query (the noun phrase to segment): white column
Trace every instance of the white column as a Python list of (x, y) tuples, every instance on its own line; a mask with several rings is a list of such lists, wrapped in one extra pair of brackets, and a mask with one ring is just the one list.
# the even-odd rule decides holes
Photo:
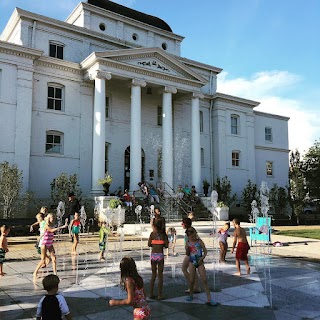
[(192, 136), (192, 142), (191, 140), (192, 148), (192, 183), (198, 191), (201, 190), (201, 155), (200, 132), (200, 126), (199, 105), (199, 100), (204, 98), (203, 94), (199, 93), (193, 93), (191, 107), (191, 114), (192, 122), (191, 120)]
[(28, 190), (29, 186), (30, 157), (31, 140), (32, 114), (32, 107), (33, 77), (33, 69), (26, 68), (22, 68), (18, 67), (17, 72), (17, 104), (15, 117), (16, 117), (15, 147), (14, 152), (14, 163), (17, 165), (18, 169), (22, 171), (23, 175), (23, 184), (22, 191), (24, 192)]
[(172, 94), (177, 93), (177, 89), (173, 87), (165, 87), (163, 93), (163, 102), (162, 106), (163, 116), (162, 126), (163, 132), (162, 155), (162, 180), (167, 183), (171, 187), (173, 187), (173, 140), (172, 105)]
[(138, 188), (138, 184), (141, 180), (141, 87), (146, 87), (146, 82), (142, 80), (134, 79), (133, 78), (131, 86), (131, 126), (130, 149), (130, 190), (135, 190)]
[(95, 83), (94, 98), (93, 125), (93, 137), (92, 160), (92, 187), (91, 194), (102, 194), (102, 186), (98, 184), (98, 179), (104, 177), (105, 173), (105, 79), (110, 80), (111, 78), (110, 73), (104, 72), (98, 70), (91, 74), (90, 75), (90, 79), (94, 79)]

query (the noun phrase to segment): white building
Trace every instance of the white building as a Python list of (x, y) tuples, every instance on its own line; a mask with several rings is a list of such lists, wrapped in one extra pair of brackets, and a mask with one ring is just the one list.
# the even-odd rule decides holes
[(49, 198), (51, 181), (63, 172), (77, 174), (84, 195), (101, 194), (101, 187), (96, 182), (108, 170), (114, 177), (111, 190), (128, 187), (132, 190), (137, 189), (137, 183), (143, 180), (157, 182), (164, 181), (174, 188), (179, 184), (195, 185), (197, 190), (202, 191), (202, 179), (213, 180), (217, 177), (227, 176), (231, 182), (233, 191), (240, 195), (249, 178), (259, 185), (264, 179), (270, 186), (274, 183), (285, 187), (288, 174), (288, 118), (254, 111), (257, 102), (216, 92), (217, 76), (222, 69), (179, 56), (183, 37), (174, 33), (164, 21), (106, 0), (89, 0), (79, 4), (64, 22), (16, 8), (0, 37), (0, 162), (16, 163), (23, 172), (24, 188), (34, 191), (38, 198)]

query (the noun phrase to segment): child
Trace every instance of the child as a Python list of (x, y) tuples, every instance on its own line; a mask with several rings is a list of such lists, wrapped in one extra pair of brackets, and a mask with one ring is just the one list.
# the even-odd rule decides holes
[[(182, 265), (182, 268), (181, 268), (185, 278), (187, 280), (188, 286), (190, 282), (189, 265), (189, 256), (185, 255)], [(191, 228), (192, 222), (191, 218), (183, 218), (181, 225), (182, 225), (183, 229), (189, 230), (187, 229)], [(197, 271), (195, 274), (194, 290), (192, 291), (195, 293), (200, 293), (201, 291), (199, 285), (199, 279)], [(186, 246), (188, 239), (188, 237), (186, 233), (185, 232), (184, 241), (184, 245)], [(186, 292), (184, 293), (190, 293), (190, 290), (188, 289), (184, 291)]]
[(65, 225), (60, 227), (54, 228), (54, 216), (51, 212), (46, 216), (45, 221), (46, 223), (44, 227), (44, 234), (42, 238), (41, 247), (41, 260), (37, 266), (33, 274), (34, 279), (36, 279), (38, 271), (41, 267), (46, 266), (46, 262), (47, 252), (50, 253), (51, 258), (53, 267), (53, 271), (55, 275), (57, 272), (56, 260), (55, 251), (53, 245), (54, 232), (61, 229), (65, 228), (69, 225), (65, 224)]
[(226, 223), (225, 223), (223, 227), (218, 230), (218, 237), (220, 249), (220, 262), (225, 263), (226, 261), (225, 259), (228, 247), (227, 239), (229, 236), (228, 230), (230, 229), (230, 223), (228, 222)]
[(196, 230), (192, 227), (187, 229), (186, 233), (188, 237), (188, 240), (186, 246), (186, 253), (189, 257), (190, 286), (190, 296), (185, 300), (189, 301), (193, 301), (193, 290), (194, 286), (196, 269), (198, 269), (207, 297), (207, 301), (206, 304), (212, 306), (218, 305), (211, 299), (211, 295), (208, 284), (206, 276), (206, 270), (204, 264), (204, 260), (207, 254), (207, 250), (203, 241), (198, 238)]
[(125, 305), (132, 305), (134, 309), (133, 312), (134, 319), (149, 319), (150, 317), (151, 311), (145, 297), (144, 286), (142, 277), (138, 274), (135, 262), (132, 258), (128, 257), (124, 257), (120, 262), (121, 278), (121, 283), (123, 284), (128, 295), (126, 299), (122, 300), (115, 300), (113, 299), (109, 301), (110, 306)]
[(76, 254), (77, 246), (79, 242), (79, 236), (81, 224), (79, 217), (79, 213), (75, 212), (74, 217), (74, 218), (71, 222), (69, 228), (69, 232), (70, 236), (73, 240), (72, 250), (72, 254)]
[(100, 255), (99, 257), (100, 261), (105, 260), (104, 254), (106, 247), (106, 243), (107, 237), (110, 232), (110, 228), (108, 227), (107, 226), (106, 221), (103, 221), (102, 220), (101, 225), (99, 232), (99, 243)]
[(62, 315), (68, 320), (72, 319), (68, 306), (65, 299), (61, 294), (57, 294), (58, 289), (58, 285), (60, 281), (57, 275), (50, 274), (45, 277), (42, 282), (43, 286), (47, 293), (44, 297), (42, 297), (37, 307), (36, 320), (58, 319), (62, 319)]
[(7, 225), (2, 225), (0, 229), (1, 233), (0, 240), (0, 276), (4, 276), (5, 274), (3, 271), (3, 264), (5, 260), (5, 256), (8, 251), (9, 251), (7, 243), (7, 240), (6, 236), (8, 235), (10, 231), (10, 227)]
[(148, 242), (148, 247), (152, 247), (151, 256), (151, 261), (152, 275), (150, 283), (150, 298), (153, 299), (155, 298), (154, 293), (154, 286), (155, 280), (158, 273), (158, 300), (163, 300), (164, 298), (162, 294), (163, 284), (163, 279), (164, 259), (163, 248), (168, 248), (168, 239), (167, 235), (163, 226), (163, 220), (155, 218), (153, 222), (153, 230), (150, 235)]
[(44, 213), (40, 212), (36, 215), (37, 222), (33, 223), (30, 227), (30, 232), (33, 232), (33, 227), (37, 225), (39, 226), (39, 237), (37, 237), (37, 243), (35, 246), (37, 250), (38, 254), (41, 254), (41, 243), (44, 232), (44, 227), (46, 223), (44, 220)]
[(240, 260), (243, 260), (246, 266), (248, 276), (250, 273), (250, 268), (247, 255), (249, 250), (250, 250), (250, 247), (248, 243), (245, 230), (241, 227), (240, 226), (240, 221), (236, 218), (232, 221), (235, 228), (234, 235), (234, 239), (232, 249), (232, 251), (230, 252), (234, 253), (235, 246), (237, 245), (236, 256), (236, 263), (237, 271), (236, 275), (241, 276), (240, 264)]
[(168, 241), (167, 255), (166, 253), (167, 259), (169, 256), (169, 250), (170, 244), (171, 244), (173, 256), (176, 256), (175, 252), (176, 236), (176, 229), (173, 227), (169, 227), (167, 231)]

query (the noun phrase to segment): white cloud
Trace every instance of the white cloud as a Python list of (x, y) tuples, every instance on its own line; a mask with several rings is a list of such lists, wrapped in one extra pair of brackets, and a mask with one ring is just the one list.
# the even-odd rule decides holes
[(260, 105), (254, 110), (290, 117), (289, 124), (289, 148), (292, 150), (297, 148), (302, 153), (307, 150), (312, 146), (315, 140), (319, 138), (320, 134), (319, 130), (320, 124), (319, 114), (317, 114), (313, 111), (302, 101), (292, 99), (288, 98), (288, 94), (284, 94), (285, 91), (293, 87), (301, 81), (300, 77), (285, 71), (271, 71), (267, 72), (260, 72), (255, 74), (249, 79), (242, 78), (228, 79), (228, 72), (223, 72), (219, 75), (218, 86), (218, 92), (224, 93), (253, 100), (260, 102)]

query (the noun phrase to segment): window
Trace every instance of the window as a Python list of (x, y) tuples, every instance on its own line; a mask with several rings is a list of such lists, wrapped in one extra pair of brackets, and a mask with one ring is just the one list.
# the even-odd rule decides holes
[(201, 166), (204, 166), (205, 163), (204, 158), (204, 148), (201, 148)]
[(110, 145), (109, 143), (105, 143), (105, 172), (109, 171), (109, 149)]
[(101, 31), (105, 31), (106, 29), (106, 27), (104, 23), (100, 23), (99, 26), (99, 27)]
[(158, 173), (158, 179), (161, 179), (162, 177), (162, 151), (161, 147), (158, 151), (157, 167)]
[(162, 43), (162, 48), (163, 50), (167, 50), (167, 45), (164, 41), (164, 43)]
[(200, 131), (202, 134), (203, 130), (203, 125), (204, 127), (203, 120), (203, 112), (202, 111), (198, 112), (200, 113), (199, 118), (200, 116)]
[(63, 111), (63, 86), (52, 84), (48, 84), (48, 89), (47, 108), (52, 110)]
[(139, 38), (137, 34), (135, 33), (132, 34), (132, 38), (134, 41), (138, 41)]
[(162, 106), (158, 106), (157, 109), (157, 125), (162, 126), (162, 119), (163, 115), (162, 112)]
[(266, 164), (266, 172), (267, 176), (273, 176), (273, 162), (267, 161)]
[(240, 152), (238, 151), (232, 151), (232, 166), (235, 167), (239, 167), (240, 165)]
[(109, 119), (110, 117), (110, 100), (108, 96), (106, 96), (105, 101), (105, 115), (106, 119)]
[(272, 142), (272, 128), (270, 127), (265, 127), (265, 141)]
[(62, 154), (63, 152), (62, 147), (63, 133), (59, 132), (52, 131), (48, 131), (46, 134), (46, 153), (55, 154)]
[(59, 59), (63, 59), (63, 51), (64, 45), (62, 44), (51, 42), (49, 44), (49, 55), (50, 57), (54, 57)]
[(239, 134), (239, 116), (237, 115), (231, 115), (231, 134), (235, 134), (235, 135)]

